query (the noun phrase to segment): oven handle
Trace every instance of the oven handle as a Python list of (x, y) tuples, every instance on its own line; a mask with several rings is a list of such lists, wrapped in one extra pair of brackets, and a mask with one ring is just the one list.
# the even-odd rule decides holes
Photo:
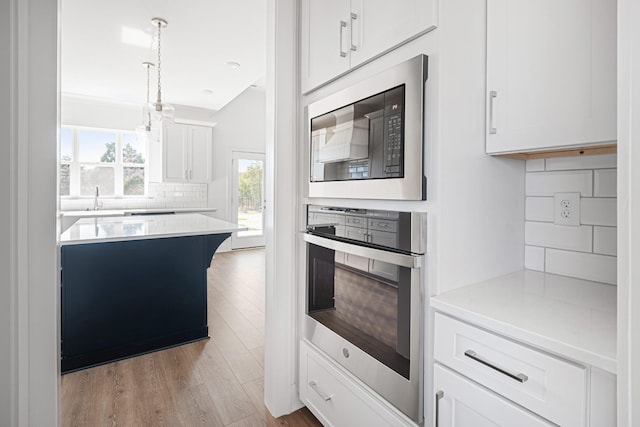
[(306, 242), (314, 244), (325, 248), (339, 251), (401, 266), (411, 268), (420, 268), (422, 264), (423, 255), (409, 255), (362, 246), (355, 244), (351, 244), (322, 237), (306, 233), (303, 233), (303, 238)]

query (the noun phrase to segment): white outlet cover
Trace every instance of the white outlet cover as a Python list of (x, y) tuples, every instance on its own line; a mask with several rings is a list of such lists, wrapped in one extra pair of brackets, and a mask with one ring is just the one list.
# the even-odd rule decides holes
[(554, 193), (554, 222), (556, 225), (575, 226), (580, 226), (580, 205), (581, 203), (580, 198), (581, 194), (578, 192), (571, 192), (569, 193)]

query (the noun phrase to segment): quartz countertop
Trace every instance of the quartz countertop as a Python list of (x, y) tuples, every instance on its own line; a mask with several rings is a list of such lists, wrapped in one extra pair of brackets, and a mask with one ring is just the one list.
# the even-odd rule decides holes
[(585, 364), (591, 365), (612, 373), (616, 374), (616, 293), (617, 286), (528, 270), (524, 270), (444, 293), (430, 298), (431, 305), (436, 311), (456, 317), (475, 325), (560, 356)]
[(62, 217), (99, 217), (118, 216), (133, 215), (148, 214), (172, 212), (179, 213), (192, 213), (215, 212), (219, 209), (215, 208), (150, 208), (148, 209), (122, 209), (86, 210), (64, 211), (60, 211), (59, 215)]
[(126, 216), (115, 216), (88, 218), (81, 218), (60, 236), (59, 245), (81, 244), (174, 237), (198, 235), (229, 233), (246, 230), (247, 228), (198, 213), (183, 213), (185, 214)]

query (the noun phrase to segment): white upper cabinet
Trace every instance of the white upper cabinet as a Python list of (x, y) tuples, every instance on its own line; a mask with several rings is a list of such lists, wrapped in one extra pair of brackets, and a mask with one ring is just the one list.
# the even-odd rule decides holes
[(564, 0), (560, 2), (552, 0), (487, 0), (487, 110), (486, 151), (491, 154), (543, 151), (599, 145), (614, 144), (616, 139), (616, 0)]
[(317, 86), (333, 77), (342, 74), (350, 68), (350, 61), (347, 43), (350, 32), (350, 2), (343, 0), (302, 0), (302, 7), (302, 83), (303, 92)]
[(205, 183), (211, 181), (212, 147), (212, 127), (177, 123), (172, 126), (164, 129), (162, 133), (161, 147), (150, 149), (150, 159), (152, 163), (150, 173), (150, 181), (155, 182), (182, 182)]
[(302, 93), (307, 92), (333, 79), (355, 67), (425, 32), (436, 27), (436, 0), (302, 0), (301, 23), (301, 56), (301, 75)]

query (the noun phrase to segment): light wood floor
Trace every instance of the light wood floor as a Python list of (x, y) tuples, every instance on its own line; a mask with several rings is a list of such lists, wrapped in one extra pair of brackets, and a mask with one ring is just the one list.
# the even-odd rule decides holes
[(150, 426), (188, 427), (203, 426), (221, 427), (288, 426), (315, 427), (321, 425), (306, 408), (275, 420), (263, 406), (264, 312), (264, 251), (260, 249), (217, 254), (208, 273), (208, 322), (210, 339), (104, 365), (65, 375), (61, 378), (61, 426), (120, 426), (127, 427)]

